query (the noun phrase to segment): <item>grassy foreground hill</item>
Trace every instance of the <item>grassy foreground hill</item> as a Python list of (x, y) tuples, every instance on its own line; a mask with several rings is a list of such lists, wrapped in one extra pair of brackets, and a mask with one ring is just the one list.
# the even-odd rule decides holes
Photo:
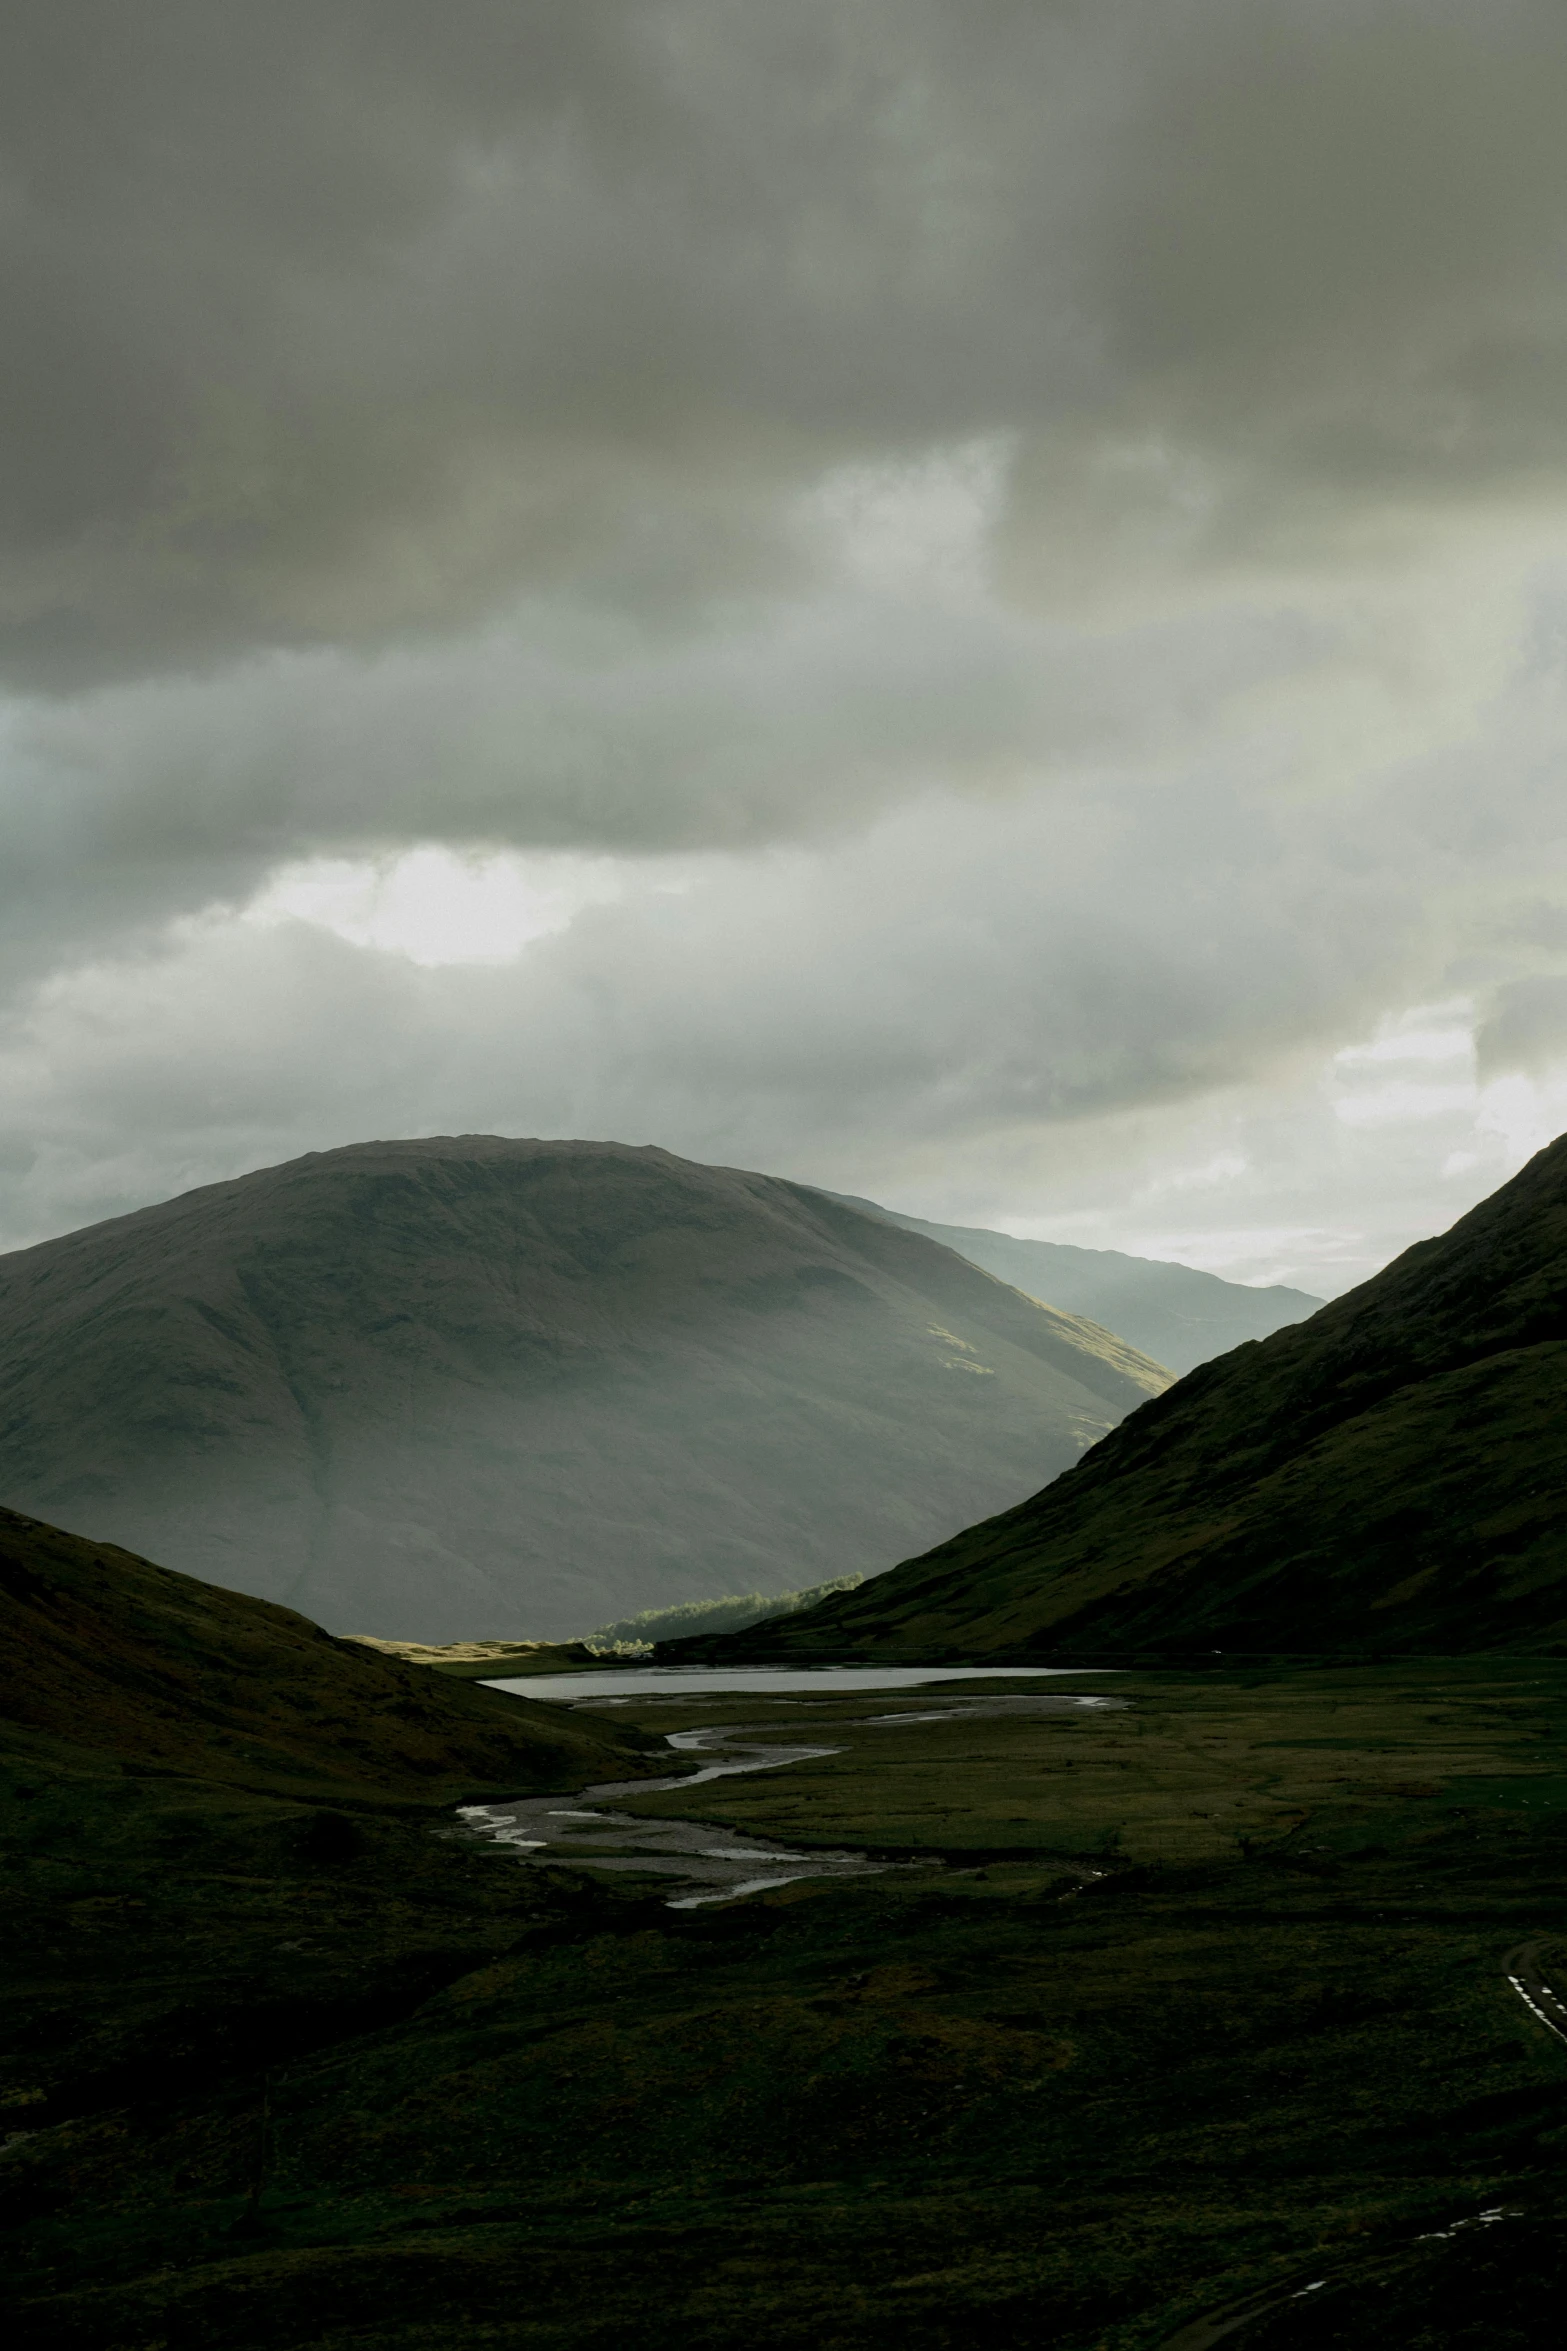
[(617, 1795), (617, 1816), (678, 1815), (786, 1841), (798, 1867), (814, 1846), (869, 1848), (881, 1874), (783, 1884), (718, 1909), (670, 1909), (670, 1880), (533, 1866), (406, 1802), (341, 1811), (57, 1746), (46, 1759), (0, 1742), (0, 1853), (9, 1910), (0, 1952), (0, 2298), (26, 2351), (819, 2351), (1196, 2351), (1223, 2332), (1236, 2351), (1405, 2346), (1426, 2351), (1530, 2351), (1559, 2333), (1567, 2178), (1560, 1988), (1567, 1947), (1567, 1660), (1130, 1674), (890, 1693), (673, 1695), (611, 1702), (645, 1734), (729, 1729), (728, 1754), (756, 1745), (757, 1774)]
[(0, 2126), (30, 2136), (68, 2117), (192, 2093), (224, 2097), (226, 2081), (405, 2009), (514, 1939), (529, 1908), (513, 1886), (478, 1881), (432, 1833), (458, 1802), (669, 1770), (660, 1743), (627, 1727), (456, 1683), (328, 1635), (290, 1611), (198, 1582), (10, 1512), (0, 1515), (0, 1854), (7, 1925), (0, 1960)]
[(1367, 1655), (1505, 1648), (1567, 1650), (1567, 1138), (1561, 1139), (1440, 1238), (1418, 1243), (1373, 1279), (1301, 1323), (1203, 1366), (1132, 1416), (1049, 1488), (866, 1586), (799, 1616), (680, 1653), (756, 1658), (1007, 1659), (1228, 1652)]
[(1041, 1306), (933, 1243), (797, 1185), (615, 1144), (463, 1137), (360, 1145), (258, 1172), (0, 1259), (0, 1499), (87, 1535), (128, 1545), (193, 1574), (302, 1608), (334, 1630), (424, 1642), (568, 1637), (640, 1609), (747, 1590), (780, 1591), (886, 1566), (1056, 1473), (1170, 1376), (1104, 1331)]
[[(1561, 1987), (1567, 1944), (1567, 1660), (1084, 1675), (897, 1692), (618, 1695), (569, 1712), (473, 1689), (321, 1633), (290, 1615), (12, 1517), (0, 1522), (0, 1874), (0, 2321), (28, 2351), (696, 2351), (1192, 2350), (1224, 2333), (1239, 2351), (1407, 2344), (1442, 2351), (1524, 2351), (1559, 2332), (1567, 2187)], [(795, 1879), (715, 1909), (670, 1908), (670, 1878), (594, 1872), (566, 1834), (546, 1868), (458, 1826), (454, 1793), (494, 1798), (609, 1771), (613, 1822), (680, 1817), (786, 1841)], [(668, 1784), (668, 1733), (717, 1736), (755, 1775)], [(882, 1868), (853, 1880), (810, 1877), (811, 1850), (851, 1844)]]
[(447, 1806), (475, 1789), (572, 1787), (596, 1772), (636, 1773), (646, 1742), (602, 1724), (447, 1680), (353, 1641), (338, 1641), (295, 1612), (209, 1585), (4, 1509), (0, 1511), (0, 1632), (6, 1669), (0, 1680), (0, 1741), (41, 1756), (68, 1750), (112, 1754), (120, 1768), (148, 1777), (185, 1776), (235, 1789), (343, 1804)]

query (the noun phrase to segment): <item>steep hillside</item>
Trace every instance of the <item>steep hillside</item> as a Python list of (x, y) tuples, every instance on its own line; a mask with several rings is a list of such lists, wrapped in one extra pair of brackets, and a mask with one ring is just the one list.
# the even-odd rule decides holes
[(1349, 1653), (1567, 1647), (1567, 1138), (1561, 1139), (1441, 1238), (1418, 1244), (1369, 1282), (1299, 1325), (1203, 1367), (1134, 1415), (1055, 1485), (863, 1589), (723, 1643), (725, 1657), (1009, 1658), (1205, 1652)]
[(1168, 1376), (1104, 1331), (1042, 1307), (930, 1242), (801, 1187), (622, 1145), (470, 1137), (359, 1145), (270, 1169), (0, 1259), (0, 1500), (232, 1587), (296, 1605), (335, 1630), (425, 1641), (568, 1636), (643, 1608), (748, 1589), (781, 1590), (884, 1567), (1061, 1471)]
[(1026, 1293), (1114, 1331), (1133, 1346), (1180, 1375), (1250, 1339), (1259, 1339), (1313, 1314), (1323, 1302), (1315, 1296), (1284, 1286), (1250, 1288), (1180, 1264), (1027, 1239), (982, 1228), (957, 1227), (913, 1218), (865, 1200), (833, 1195), (860, 1209), (930, 1238)]
[(67, 1747), (111, 1755), (123, 1767), (269, 1794), (329, 1796), (339, 1802), (450, 1804), (468, 1790), (574, 1787), (596, 1774), (669, 1768), (655, 1742), (613, 1725), (441, 1678), (425, 1669), (333, 1638), (291, 1611), (214, 1587), (9, 1511), (0, 1511), (0, 1636), (6, 1668), (0, 1684), (0, 1746)]

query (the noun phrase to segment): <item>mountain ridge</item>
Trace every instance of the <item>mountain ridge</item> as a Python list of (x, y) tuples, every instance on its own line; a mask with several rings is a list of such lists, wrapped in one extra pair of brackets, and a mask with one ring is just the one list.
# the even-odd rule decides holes
[(1324, 1300), (1280, 1284), (1254, 1288), (1175, 1262), (1025, 1238), (989, 1229), (950, 1225), (913, 1217), (858, 1196), (831, 1194), (833, 1198), (928, 1237), (1031, 1296), (1115, 1330), (1132, 1345), (1180, 1375), (1249, 1338), (1260, 1338), (1318, 1311)]
[(429, 1138), (353, 1145), (224, 1182), (0, 1259), (0, 1501), (218, 1583), (298, 1607), (335, 1629), (417, 1640), (565, 1637), (649, 1606), (876, 1569), (1037, 1484), (1040, 1464), (1058, 1470), (1170, 1376), (1110, 1334), (1032, 1301), (934, 1243), (777, 1178), (683, 1161), (655, 1147), (488, 1137)]
[(725, 1657), (1014, 1658), (1250, 1652), (1378, 1654), (1518, 1644), (1555, 1650), (1567, 1643), (1567, 1449), (1567, 1138), (1561, 1138), (1442, 1236), (1417, 1243), (1379, 1274), (1310, 1319), (1201, 1366), (1132, 1415), (1051, 1487), (895, 1569), (871, 1590), (838, 1596), (799, 1618), (729, 1637)]

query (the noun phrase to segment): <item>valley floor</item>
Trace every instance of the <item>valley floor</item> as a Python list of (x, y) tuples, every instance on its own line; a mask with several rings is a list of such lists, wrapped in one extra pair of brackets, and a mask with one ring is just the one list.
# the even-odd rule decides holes
[(903, 1864), (876, 1878), (799, 1881), (724, 1907), (671, 1910), (666, 1881), (546, 1866), (399, 1812), (327, 1812), (15, 1745), (0, 1802), (19, 1922), (6, 1959), (4, 2268), (29, 2344), (81, 2351), (439, 2351), (489, 2343), (565, 2351), (1052, 2345), (1071, 2351), (1389, 2344), (1501, 2351), (1554, 2338), (1567, 2204), (1567, 2045), (1550, 2026), (1549, 1990), (1567, 1993), (1567, 1661), (1484, 1662), (1095, 1677), (1050, 1685), (1123, 1702), (1084, 1710), (1039, 1704), (1040, 1691), (627, 1701), (607, 1714), (657, 1732), (723, 1725), (839, 1750), (781, 1771), (623, 1798), (619, 1809), (712, 1822), (795, 1848), (850, 1846)]

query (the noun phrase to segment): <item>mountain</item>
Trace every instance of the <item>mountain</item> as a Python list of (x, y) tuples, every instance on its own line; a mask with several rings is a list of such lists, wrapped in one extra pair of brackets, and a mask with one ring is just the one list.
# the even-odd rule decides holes
[(0, 1510), (0, 1627), (7, 1667), (0, 1691), (0, 1747), (6, 1751), (111, 1753), (120, 1772), (183, 1777), (269, 1795), (325, 1797), (339, 1803), (451, 1805), (469, 1790), (573, 1788), (598, 1771), (631, 1774), (668, 1767), (659, 1742), (618, 1726), (454, 1681), (330, 1636), (294, 1612), (207, 1585), (115, 1548), (88, 1542), (12, 1511)]
[(1229, 1653), (1448, 1653), (1513, 1647), (1567, 1653), (1567, 1138), (1560, 1139), (1442, 1237), (1417, 1244), (1376, 1277), (1302, 1323), (1202, 1367), (1137, 1412), (1049, 1488), (861, 1589), (721, 1643), (682, 1645), (680, 1655), (988, 1659)]
[(1061, 1470), (1169, 1376), (1105, 1331), (1038, 1305), (931, 1242), (799, 1186), (624, 1145), (467, 1137), (364, 1144), (265, 1170), (0, 1258), (0, 1500), (221, 1584), (300, 1607), (333, 1629), (421, 1641), (567, 1636), (644, 1608), (751, 1588), (782, 1590), (885, 1567)]
[(1181, 1264), (1022, 1238), (981, 1228), (956, 1227), (913, 1218), (852, 1196), (829, 1196), (934, 1240), (1027, 1294), (1114, 1331), (1138, 1350), (1180, 1375), (1249, 1339), (1259, 1339), (1315, 1313), (1323, 1302), (1312, 1295), (1280, 1285), (1254, 1289)]

